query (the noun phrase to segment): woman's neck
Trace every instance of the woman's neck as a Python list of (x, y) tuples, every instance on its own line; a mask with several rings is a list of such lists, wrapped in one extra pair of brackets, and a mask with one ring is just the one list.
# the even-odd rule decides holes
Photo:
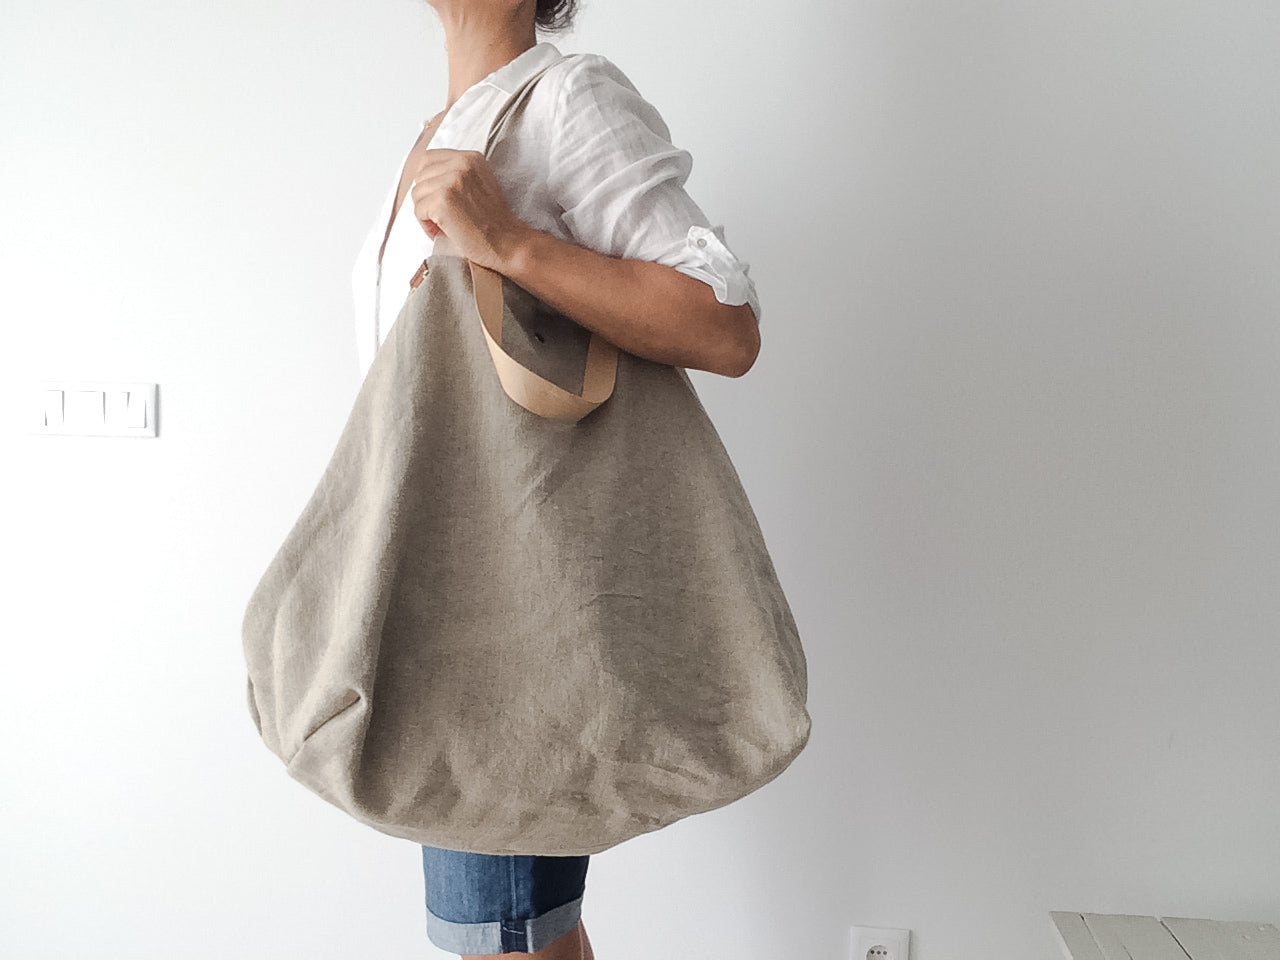
[(501, 11), (484, 4), (463, 3), (435, 5), (445, 32), (445, 43), (448, 60), (448, 88), (445, 109), (451, 107), (461, 94), (477, 82), (537, 44), (534, 20), (524, 11), (525, 3), (516, 11)]

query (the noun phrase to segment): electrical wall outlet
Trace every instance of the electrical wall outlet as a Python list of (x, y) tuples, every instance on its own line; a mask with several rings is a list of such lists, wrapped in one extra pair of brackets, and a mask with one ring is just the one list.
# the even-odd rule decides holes
[(910, 930), (863, 927), (855, 926), (852, 930), (852, 940), (850, 960), (910, 960)]

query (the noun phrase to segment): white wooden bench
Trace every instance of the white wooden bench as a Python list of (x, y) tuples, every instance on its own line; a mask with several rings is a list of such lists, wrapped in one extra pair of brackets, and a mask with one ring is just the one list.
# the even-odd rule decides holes
[(1051, 912), (1056, 934), (1066, 960), (1280, 960), (1280, 930), (1275, 925), (1252, 922), (1225, 922), (1197, 919), (1123, 915), (1086, 914), (1066, 912)]

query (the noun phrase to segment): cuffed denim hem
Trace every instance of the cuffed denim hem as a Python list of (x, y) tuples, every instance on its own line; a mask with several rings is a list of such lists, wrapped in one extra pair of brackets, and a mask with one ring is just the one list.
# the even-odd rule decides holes
[(580, 919), (583, 897), (576, 899), (556, 907), (533, 919), (465, 923), (444, 920), (427, 909), (427, 934), (430, 941), (439, 948), (459, 954), (490, 955), (508, 952), (532, 952), (543, 949), (553, 941), (576, 927)]

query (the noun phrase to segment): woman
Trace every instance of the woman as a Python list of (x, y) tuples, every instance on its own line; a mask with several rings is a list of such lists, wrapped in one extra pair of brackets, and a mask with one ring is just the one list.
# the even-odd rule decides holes
[[(367, 371), (436, 236), (444, 233), (465, 257), (503, 274), (547, 304), (629, 352), (657, 362), (738, 377), (751, 368), (759, 349), (759, 304), (746, 264), (738, 260), (684, 189), (692, 157), (672, 145), (666, 124), (615, 65), (599, 55), (575, 55), (549, 69), (532, 90), (521, 115), (486, 160), (478, 150), (504, 96), (561, 54), (551, 43), (537, 42), (536, 30), (565, 29), (571, 22), (577, 0), (429, 0), (444, 26), (449, 78), (445, 108), (426, 125), (399, 172), (396, 184), (358, 259), (354, 275), (361, 365)], [(529, 955), (557, 960), (594, 960), (580, 914), (588, 857), (501, 856), (422, 847), (428, 936), (438, 946), (466, 957)]]

